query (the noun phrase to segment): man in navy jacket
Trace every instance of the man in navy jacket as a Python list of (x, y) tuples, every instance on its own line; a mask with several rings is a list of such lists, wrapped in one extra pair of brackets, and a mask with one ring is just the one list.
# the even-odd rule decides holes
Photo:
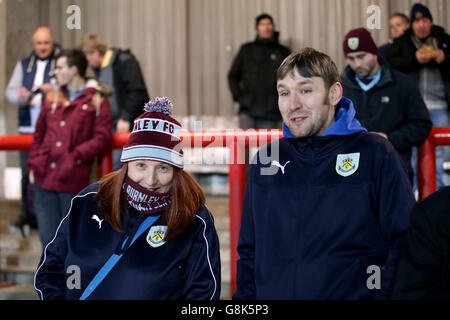
[(247, 183), (238, 248), (240, 259), (237, 265), (237, 290), (234, 294), (234, 299), (385, 299), (389, 297), (409, 221), (409, 212), (415, 202), (403, 162), (388, 140), (376, 134), (368, 133), (354, 117), (355, 110), (351, 101), (343, 96), (337, 68), (329, 56), (307, 47), (290, 55), (277, 70), (279, 107), (283, 120), (284, 138), (272, 142), (261, 148), (253, 161)]
[(386, 61), (377, 56), (377, 48), (368, 30), (359, 27), (348, 32), (343, 42), (343, 50), (348, 64), (341, 75), (344, 95), (353, 101), (356, 111), (356, 117), (367, 130), (380, 134), (390, 141), (405, 163), (412, 186), (414, 182), (414, 173), (411, 161), (412, 148), (420, 146), (428, 136), (432, 126), (429, 113), (418, 89), (406, 75), (396, 70), (390, 68)]

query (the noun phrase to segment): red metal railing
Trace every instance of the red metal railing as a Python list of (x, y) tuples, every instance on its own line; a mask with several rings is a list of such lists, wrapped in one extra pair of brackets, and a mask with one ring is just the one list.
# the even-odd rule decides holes
[[(236, 263), (238, 259), (237, 248), (241, 219), (241, 215), (245, 191), (246, 181), (245, 149), (249, 147), (257, 147), (271, 141), (282, 137), (282, 131), (278, 129), (270, 130), (254, 130), (252, 129), (244, 130), (237, 129), (235, 130), (200, 131), (192, 132), (182, 132), (181, 135), (182, 142), (181, 146), (184, 148), (226, 147), (230, 148), (229, 168), (229, 189), (230, 257), (230, 297), (236, 289)], [(98, 165), (98, 172), (99, 178), (112, 171), (112, 149), (118, 148), (122, 148), (128, 140), (129, 133), (115, 133), (113, 137), (111, 149), (103, 156)], [(12, 135), (8, 136), (0, 136), (0, 150), (29, 150), (33, 139), (32, 135)]]
[[(182, 147), (186, 148), (201, 147), (230, 147), (229, 172), (229, 205), (230, 227), (230, 296), (236, 289), (236, 263), (238, 259), (237, 247), (246, 182), (245, 149), (249, 147), (256, 147), (282, 137), (282, 130), (237, 130), (181, 132)], [(436, 190), (435, 168), (435, 146), (440, 145), (450, 145), (450, 128), (433, 128), (424, 144), (419, 148), (418, 159), (419, 172), (418, 176), (419, 198), (424, 198)], [(123, 147), (128, 139), (130, 133), (115, 133), (113, 137), (111, 149), (103, 156), (98, 166), (99, 178), (112, 171), (112, 149)], [(13, 135), (9, 136), (0, 136), (0, 150), (27, 150), (31, 147), (32, 135)]]
[(441, 145), (450, 145), (450, 127), (446, 127), (444, 128), (432, 128), (432, 129), (428, 137), (421, 146), (418, 151), (418, 180), (419, 200), (423, 199), (432, 193), (436, 190), (436, 175), (435, 152), (435, 147)]

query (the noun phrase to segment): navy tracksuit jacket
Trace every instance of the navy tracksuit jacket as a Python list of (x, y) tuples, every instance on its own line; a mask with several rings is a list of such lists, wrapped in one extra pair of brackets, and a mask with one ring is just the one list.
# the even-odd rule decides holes
[[(117, 299), (144, 299), (159, 300), (176, 299), (201, 300), (218, 299), (220, 295), (220, 262), (218, 238), (210, 211), (205, 207), (198, 212), (192, 225), (176, 238), (161, 245), (152, 245), (148, 236), (153, 227), (163, 225), (161, 217), (128, 248), (121, 259), (87, 299)], [(130, 208), (130, 215), (124, 218), (125, 233), (116, 232), (106, 220), (100, 224), (92, 215), (100, 216), (96, 210), (97, 206), (94, 198), (99, 184), (95, 183), (86, 188), (73, 198), (69, 212), (59, 226), (53, 239), (45, 248), (35, 277), (35, 287), (41, 299), (78, 299), (99, 270), (123, 242), (129, 231), (133, 230), (147, 217)], [(76, 283), (74, 279), (75, 270), (72, 266), (79, 267), (81, 278), (80, 288), (73, 288)]]
[[(251, 166), (246, 189), (238, 248), (240, 258), (237, 265), (237, 290), (232, 298), (239, 299), (386, 299), (389, 295), (409, 223), (409, 216), (414, 200), (404, 164), (390, 143), (384, 138), (366, 131), (354, 117), (355, 111), (350, 100), (342, 98), (337, 110), (335, 124), (322, 136), (303, 138), (295, 138), (284, 125), (285, 138), (270, 143), (259, 150), (257, 163)], [(381, 288), (377, 290), (378, 283), (374, 278), (379, 275)], [(267, 159), (267, 155), (272, 155), (272, 161)], [(275, 161), (274, 155), (280, 155)], [(378, 272), (371, 268), (380, 268)]]

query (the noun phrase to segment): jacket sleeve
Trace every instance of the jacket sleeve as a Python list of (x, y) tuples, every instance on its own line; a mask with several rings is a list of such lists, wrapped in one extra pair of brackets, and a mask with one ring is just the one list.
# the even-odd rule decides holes
[(399, 265), (395, 282), (392, 298), (397, 300), (428, 299), (432, 298), (436, 292), (432, 289), (440, 273), (440, 265), (442, 257), (442, 250), (439, 246), (439, 242), (436, 238), (433, 228), (424, 207), (417, 203), (413, 209), (411, 216), (411, 224), (409, 228), (407, 246)]
[(232, 93), (233, 101), (237, 102), (239, 101), (240, 93), (241, 95), (240, 83), (242, 79), (242, 74), (243, 54), (244, 48), (242, 45), (239, 51), (232, 64), (231, 68), (228, 73), (228, 82), (231, 93)]
[(117, 68), (118, 72), (118, 76), (120, 79), (120, 83), (124, 87), (118, 91), (124, 92), (124, 106), (119, 106), (120, 110), (120, 118), (127, 121), (131, 121), (142, 113), (144, 105), (149, 98), (143, 75), (142, 74), (139, 64), (135, 57), (130, 54), (127, 58), (123, 59), (119, 58), (119, 63)]
[(441, 42), (440, 49), (443, 50), (445, 56), (445, 60), (440, 64), (438, 64), (438, 66), (442, 73), (446, 75), (448, 77), (450, 77), (450, 35), (445, 33), (443, 33), (442, 44)]
[(415, 55), (416, 51), (413, 47), (409, 45), (406, 35), (395, 39), (393, 43), (388, 52), (386, 57), (391, 67), (405, 73), (410, 73), (410, 72), (419, 70), (422, 66), (418, 61)]
[(247, 183), (244, 200), (241, 225), (237, 249), (239, 255), (239, 259), (237, 262), (237, 287), (236, 291), (233, 295), (233, 300), (251, 300), (256, 299), (255, 282), (255, 245), (254, 228), (252, 204), (254, 197), (252, 193), (252, 189), (254, 166), (251, 166), (249, 177)]
[(12, 75), (5, 91), (5, 95), (7, 99), (10, 103), (15, 105), (19, 105), (19, 93), (17, 89), (22, 86), (23, 76), (22, 65), (20, 61), (18, 61), (15, 67)]
[(92, 138), (88, 140), (77, 146), (73, 149), (72, 153), (75, 159), (85, 161), (91, 160), (95, 157), (103, 154), (111, 143), (112, 135), (112, 119), (110, 107), (108, 99), (104, 98), (100, 105), (100, 111), (95, 120), (94, 125)]
[(388, 138), (389, 140), (397, 150), (406, 150), (419, 145), (427, 138), (432, 126), (428, 110), (417, 87), (413, 84), (411, 80), (405, 76), (396, 81), (403, 81), (405, 85), (402, 85), (402, 93), (405, 97), (403, 105), (405, 117), (404, 125), (389, 133)]
[(35, 131), (33, 135), (33, 140), (30, 151), (29, 156), (28, 164), (30, 171), (34, 171), (35, 166), (34, 161), (41, 153), (45, 151), (41, 149), (41, 146), (45, 137), (46, 129), (46, 119), (48, 112), (48, 108), (47, 107), (48, 101), (44, 99), (44, 103), (42, 105), (41, 111), (39, 114), (37, 122), (36, 121)]
[(381, 289), (376, 291), (376, 298), (383, 299), (389, 298), (392, 291), (394, 277), (403, 249), (409, 223), (409, 219), (410, 213), (415, 201), (411, 186), (407, 175), (405, 166), (396, 151), (389, 144), (387, 152), (385, 152), (379, 175), (380, 175), (378, 186), (378, 197), (377, 201), (379, 208), (379, 222), (382, 235), (387, 248), (387, 258), (385, 264), (381, 266)]
[(200, 230), (194, 243), (190, 254), (186, 268), (188, 273), (187, 280), (183, 293), (184, 300), (216, 300), (220, 298), (221, 278), (220, 251), (218, 238), (211, 214), (206, 208), (203, 208), (205, 214), (197, 214), (195, 219), (199, 220)]
[(67, 253), (67, 246), (66, 237), (68, 225), (68, 214), (61, 222), (55, 234), (55, 236), (44, 249), (34, 279), (34, 286), (41, 300), (54, 300), (65, 299), (66, 291), (67, 287), (66, 282), (64, 266)]

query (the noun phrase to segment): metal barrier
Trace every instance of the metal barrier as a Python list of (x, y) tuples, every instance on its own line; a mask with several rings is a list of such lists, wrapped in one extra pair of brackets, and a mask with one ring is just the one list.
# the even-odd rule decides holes
[(423, 199), (432, 193), (436, 190), (436, 178), (435, 147), (441, 145), (450, 145), (450, 127), (445, 127), (443, 128), (432, 128), (428, 137), (421, 146), (418, 151), (418, 178), (419, 200)]
[[(251, 147), (257, 147), (283, 136), (280, 129), (266, 130), (255, 130), (251, 129), (245, 130), (234, 130), (200, 131), (192, 132), (187, 131), (181, 132), (182, 148), (226, 147), (230, 148), (229, 167), (229, 192), (230, 244), (230, 296), (236, 289), (236, 263), (238, 259), (237, 248), (246, 181), (245, 149)], [(418, 182), (420, 199), (424, 198), (436, 190), (435, 146), (440, 145), (450, 145), (450, 128), (433, 128), (427, 139), (419, 149), (418, 156)], [(114, 133), (111, 148), (98, 163), (98, 172), (99, 178), (112, 171), (112, 149), (123, 147), (128, 139), (130, 133)], [(32, 142), (32, 135), (13, 135), (9, 136), (0, 136), (0, 150), (29, 150)]]
[[(230, 296), (236, 289), (236, 263), (238, 259), (237, 248), (241, 219), (241, 215), (244, 197), (246, 182), (245, 149), (251, 147), (257, 147), (269, 142), (274, 139), (278, 139), (282, 137), (282, 131), (278, 129), (266, 130), (255, 130), (251, 129), (245, 130), (238, 129), (234, 130), (201, 131), (191, 132), (187, 131), (181, 132), (182, 148), (230, 147), (230, 155), (228, 160), (229, 168), (229, 205), (230, 259)], [(106, 152), (98, 163), (98, 172), (99, 178), (112, 171), (112, 150), (116, 148), (122, 148), (126, 143), (130, 133), (115, 133), (113, 137), (111, 149)], [(0, 136), (0, 150), (29, 150), (33, 139), (33, 135), (12, 135), (8, 136)]]

